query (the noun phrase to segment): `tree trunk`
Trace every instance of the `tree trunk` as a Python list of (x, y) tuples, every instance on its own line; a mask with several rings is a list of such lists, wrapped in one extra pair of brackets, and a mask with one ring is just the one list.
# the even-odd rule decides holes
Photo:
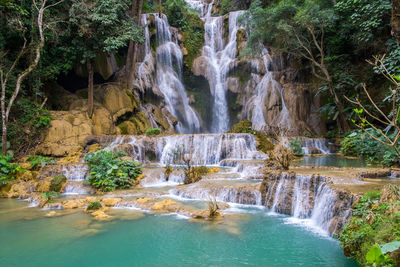
[[(137, 58), (137, 54), (138, 44), (133, 42), (131, 39), (129, 46), (128, 53), (128, 54), (130, 62), (129, 66), (128, 64), (126, 65), (127, 71), (127, 85), (128, 89), (132, 90), (133, 89), (133, 85), (135, 78), (135, 65)], [(139, 0), (139, 4), (137, 12), (137, 18), (136, 22), (139, 26), (140, 25), (142, 12), (143, 0)], [(132, 46), (133, 48), (131, 54), (129, 54), (129, 48), (130, 50)]]
[(2, 152), (1, 152), (3, 156), (6, 156), (7, 154), (7, 125), (6, 120), (3, 114), (2, 119), (3, 119), (2, 124)]
[(162, 4), (161, 0), (159, 0), (159, 15), (160, 19), (162, 15)]
[[(129, 43), (126, 61), (125, 68), (125, 78), (128, 89), (132, 89), (131, 87), (133, 86), (133, 82), (131, 79), (131, 74), (133, 65), (133, 59), (134, 43), (131, 39), (129, 42)], [(130, 17), (133, 18), (134, 18), (136, 14), (137, 4), (137, 0), (133, 0), (133, 1), (130, 13)]]
[(92, 65), (90, 60), (87, 60), (88, 79), (88, 114), (89, 118), (92, 118), (93, 112), (93, 105), (94, 99), (93, 101), (94, 96), (94, 92), (93, 79), (94, 73)]
[(400, 42), (400, 1), (398, 0), (391, 0), (392, 4), (392, 35), (398, 39)]

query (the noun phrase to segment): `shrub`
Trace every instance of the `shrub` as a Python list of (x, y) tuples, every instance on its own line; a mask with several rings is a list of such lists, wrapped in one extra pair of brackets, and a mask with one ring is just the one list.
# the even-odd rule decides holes
[[(367, 259), (368, 252), (371, 256), (371, 250), (376, 244), (384, 244), (398, 240), (400, 240), (400, 212), (400, 198), (389, 196), (387, 192), (391, 190), (398, 194), (399, 189), (396, 185), (394, 189), (390, 189), (393, 185), (384, 187), (383, 192), (369, 192), (364, 194), (354, 206), (353, 210), (353, 214), (351, 219), (344, 228), (343, 232), (340, 234), (339, 239), (346, 256), (354, 258), (362, 265), (367, 265), (367, 261), (371, 261), (371, 257)], [(396, 262), (399, 262), (399, 254), (391, 254), (384, 258), (386, 264), (393, 264), (397, 267)]]
[(304, 150), (303, 152), (301, 141), (297, 139), (293, 140), (291, 140), (290, 143), (290, 148), (295, 156), (303, 156), (304, 154)]
[(63, 175), (55, 175), (51, 181), (50, 188), (51, 191), (59, 192), (61, 189), (63, 185), (67, 180), (67, 178)]
[(53, 199), (57, 198), (58, 196), (57, 192), (51, 191), (41, 194), (47, 199), (47, 203), (51, 203)]
[[(347, 156), (361, 156), (365, 158), (368, 162), (373, 162), (383, 164), (389, 166), (394, 165), (398, 165), (400, 162), (400, 160), (397, 155), (393, 148), (386, 146), (378, 141), (373, 139), (361, 130), (356, 130), (347, 135), (344, 139), (341, 144), (341, 148), (340, 152)], [(374, 136), (380, 136), (372, 129), (368, 129)]]
[(35, 155), (29, 155), (27, 158), (32, 167), (32, 170), (37, 170), (49, 164), (53, 164), (55, 163), (55, 159), (47, 157)]
[(230, 130), (229, 132), (232, 133), (251, 133), (255, 134), (255, 130), (252, 129), (252, 122), (248, 120), (243, 120), (233, 126)]
[(88, 178), (88, 183), (90, 184), (100, 191), (110, 191), (116, 189), (121, 189), (128, 188), (133, 185), (134, 181), (142, 172), (140, 163), (133, 161), (119, 158), (127, 154), (121, 151), (116, 153), (104, 150), (101, 150), (95, 153), (92, 153), (86, 156), (85, 160), (89, 167), (90, 171)]
[(145, 133), (145, 134), (149, 136), (160, 135), (161, 133), (161, 129), (157, 128), (149, 128), (151, 129), (147, 129)]
[(92, 211), (99, 210), (101, 207), (102, 209), (102, 204), (98, 201), (92, 201), (94, 202), (90, 202), (89, 205), (88, 205), (86, 210), (88, 211)]
[(3, 156), (0, 155), (0, 186), (7, 184), (9, 181), (15, 179), (16, 174), (20, 172), (22, 172), (22, 170), (19, 164), (12, 163), (13, 155)]

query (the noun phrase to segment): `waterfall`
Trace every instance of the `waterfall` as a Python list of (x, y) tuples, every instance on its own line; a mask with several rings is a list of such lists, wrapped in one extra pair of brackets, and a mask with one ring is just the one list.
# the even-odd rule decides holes
[(182, 66), (182, 60), (183, 56), (180, 48), (172, 34), (166, 17), (163, 13), (161, 19), (158, 15), (154, 15), (155, 19), (157, 32), (156, 37), (158, 45), (156, 53), (157, 55), (157, 76), (156, 78), (158, 87), (164, 96), (165, 103), (167, 108), (179, 121), (176, 127), (177, 132), (182, 133), (195, 133), (200, 131), (200, 122), (194, 110), (190, 107), (184, 87), (181, 80)]
[(260, 192), (256, 186), (248, 185), (244, 186), (244, 185), (221, 186), (220, 184), (209, 184), (199, 182), (201, 183), (194, 184), (184, 189), (172, 189), (169, 191), (171, 195), (186, 199), (209, 201), (214, 199), (219, 202), (224, 202), (241, 204), (246, 205), (253, 205), (262, 206), (262, 197)]
[[(279, 127), (281, 129), (290, 129), (291, 125), (290, 121), (289, 112), (286, 106), (281, 85), (274, 79), (272, 73), (269, 69), (269, 66), (273, 63), (268, 51), (264, 46), (261, 55), (262, 63), (265, 73), (260, 81), (259, 75), (252, 75), (252, 79), (257, 83), (253, 95), (246, 101), (244, 110), (246, 118), (252, 121), (252, 128), (259, 131), (264, 129), (266, 126), (271, 125)], [(274, 95), (273, 94), (279, 95), (282, 108), (278, 116), (273, 119), (273, 121), (267, 121), (266, 115), (268, 111), (266, 101), (268, 96)], [(258, 60), (252, 60), (252, 68), (258, 73), (260, 73), (260, 64)]]
[(341, 229), (349, 217), (351, 212), (352, 197), (345, 193), (332, 190), (328, 184), (327, 179), (316, 176), (307, 176), (285, 173), (275, 175), (267, 178), (268, 185), (265, 189), (265, 200), (264, 204), (273, 212), (277, 212), (290, 215), (295, 219), (301, 219), (303, 223), (308, 226), (320, 229), (325, 233), (329, 233), (334, 234)]
[(140, 47), (143, 51), (139, 51), (145, 56), (143, 60), (140, 64), (137, 70), (137, 82), (138, 86), (143, 91), (148, 88), (151, 88), (154, 82), (153, 80), (152, 73), (154, 70), (154, 59), (153, 54), (150, 47), (150, 35), (149, 28), (147, 23), (149, 14), (143, 14), (141, 18), (141, 25), (144, 26), (144, 30), (145, 40), (144, 44)]
[(115, 151), (122, 150), (126, 152), (136, 160), (145, 163), (149, 161), (156, 161), (162, 165), (173, 164), (181, 165), (184, 164), (184, 159), (190, 159), (191, 165), (220, 165), (222, 161), (227, 159), (238, 160), (262, 160), (267, 157), (264, 153), (257, 151), (255, 143), (257, 142), (252, 134), (196, 134), (194, 135), (182, 135), (153, 137), (139, 136), (117, 136), (106, 149)]
[(213, 113), (211, 125), (211, 131), (216, 133), (219, 132), (224, 132), (228, 130), (230, 126), (230, 121), (227, 101), (226, 97), (227, 85), (227, 78), (228, 72), (232, 69), (236, 56), (237, 50), (236, 46), (237, 46), (236, 34), (238, 29), (237, 22), (238, 17), (244, 12), (242, 11), (231, 12), (229, 15), (229, 31), (228, 42), (225, 46), (224, 35), (224, 17), (211, 17), (211, 11), (213, 2), (208, 5), (204, 4), (200, 5), (197, 1), (187, 1), (191, 6), (200, 9), (200, 13), (205, 23), (204, 27), (205, 31), (205, 44), (202, 50), (202, 55), (207, 63), (207, 70), (206, 77), (209, 83), (212, 96), (213, 96)]

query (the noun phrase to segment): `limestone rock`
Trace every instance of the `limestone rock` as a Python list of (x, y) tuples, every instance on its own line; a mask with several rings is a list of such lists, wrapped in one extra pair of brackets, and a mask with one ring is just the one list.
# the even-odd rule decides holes
[(35, 191), (43, 193), (51, 191), (50, 189), (52, 178), (53, 177), (48, 177), (38, 182), (37, 183), (35, 187)]
[(120, 198), (104, 198), (103, 197), (102, 202), (106, 207), (113, 207), (117, 205), (122, 199)]
[(108, 215), (102, 210), (98, 210), (96, 211), (91, 213), (92, 216), (94, 216), (96, 220), (105, 221), (112, 219), (112, 217)]
[(12, 185), (7, 195), (10, 198), (21, 198), (23, 199), (28, 198), (33, 191), (35, 186), (33, 182), (20, 182)]
[(152, 209), (156, 211), (166, 211), (171, 212), (176, 211), (176, 205), (178, 204), (177, 202), (170, 199), (164, 199), (163, 201), (157, 202), (153, 204)]
[(67, 200), (62, 203), (62, 205), (64, 209), (70, 209), (83, 208), (86, 204), (84, 200), (78, 199), (74, 199), (70, 200)]

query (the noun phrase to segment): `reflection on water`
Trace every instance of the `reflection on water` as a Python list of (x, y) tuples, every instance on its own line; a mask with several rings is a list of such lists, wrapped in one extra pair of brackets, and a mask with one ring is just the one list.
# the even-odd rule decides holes
[(295, 165), (298, 166), (319, 166), (340, 167), (351, 167), (355, 168), (366, 167), (371, 167), (364, 159), (360, 158), (351, 158), (338, 155), (325, 155), (321, 156), (305, 156), (300, 159), (295, 161)]

